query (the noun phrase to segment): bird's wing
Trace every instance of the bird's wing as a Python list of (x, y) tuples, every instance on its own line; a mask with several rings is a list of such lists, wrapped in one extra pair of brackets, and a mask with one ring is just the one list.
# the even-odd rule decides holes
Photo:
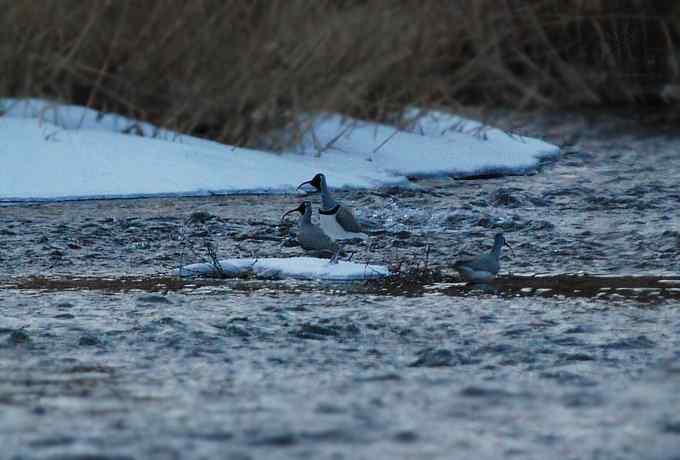
[(303, 248), (309, 250), (330, 250), (335, 251), (337, 247), (336, 243), (318, 227), (314, 225), (308, 225), (299, 231), (298, 240)]
[(336, 219), (338, 223), (345, 231), (353, 233), (362, 233), (362, 228), (358, 223), (351, 209), (343, 205), (341, 206), (336, 214)]
[(488, 254), (486, 254), (476, 258), (465, 260), (461, 260), (454, 263), (454, 268), (456, 268), (464, 266), (472, 270), (477, 271), (484, 271), (489, 272), (493, 274), (497, 274), (500, 268), (499, 264), (493, 256)]

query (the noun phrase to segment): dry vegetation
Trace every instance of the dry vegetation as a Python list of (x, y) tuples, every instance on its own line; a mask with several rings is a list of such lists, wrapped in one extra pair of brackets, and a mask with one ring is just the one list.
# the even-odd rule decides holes
[(43, 96), (125, 114), (174, 129), (237, 144), (250, 144), (262, 133), (289, 122), (299, 111), (336, 111), (365, 118), (386, 119), (408, 105), (457, 107), (464, 104), (485, 107), (503, 105), (515, 109), (531, 109), (664, 103), (665, 111), (673, 106), (680, 62), (676, 50), (680, 21), (680, 8), (665, 0), (430, 0), (423, 2), (400, 0), (43, 0), (0, 0), (0, 96)]

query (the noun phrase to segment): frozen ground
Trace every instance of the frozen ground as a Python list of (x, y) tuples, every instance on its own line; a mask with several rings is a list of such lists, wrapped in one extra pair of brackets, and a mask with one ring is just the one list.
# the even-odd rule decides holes
[(327, 115), (316, 121), (310, 134), (290, 152), (276, 153), (233, 147), (157, 129), (148, 124), (75, 106), (55, 106), (40, 100), (0, 100), (0, 141), (0, 201), (67, 199), (106, 197), (133, 197), (163, 195), (208, 195), (216, 193), (289, 192), (318, 172), (324, 172), (334, 187), (367, 188), (396, 184), (406, 184), (408, 176), (453, 175), (457, 176), (496, 172), (524, 172), (535, 168), (542, 158), (557, 155), (557, 147), (539, 140), (509, 135), (495, 129), (480, 130), (478, 123), (441, 113), (432, 113), (421, 119), (407, 131), (398, 131), (392, 127)]
[(312, 257), (288, 257), (286, 258), (249, 258), (225, 259), (211, 263), (198, 263), (182, 266), (177, 270), (177, 274), (182, 277), (209, 276), (221, 275), (227, 277), (233, 277), (253, 275), (259, 278), (270, 279), (283, 279), (287, 278), (332, 281), (355, 281), (388, 276), (389, 272), (386, 266), (364, 264), (341, 260), (330, 262), (329, 260)]

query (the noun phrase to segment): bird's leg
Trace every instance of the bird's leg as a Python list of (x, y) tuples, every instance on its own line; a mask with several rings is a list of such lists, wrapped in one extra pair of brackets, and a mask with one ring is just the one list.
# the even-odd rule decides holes
[(347, 262), (350, 262), (352, 258), (355, 253), (356, 252), (351, 252), (353, 253), (350, 253), (348, 257), (344, 260)]

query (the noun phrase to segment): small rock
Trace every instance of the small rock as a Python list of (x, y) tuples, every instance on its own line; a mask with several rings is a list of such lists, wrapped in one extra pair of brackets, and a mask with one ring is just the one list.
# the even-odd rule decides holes
[(550, 205), (550, 202), (544, 198), (538, 197), (529, 197), (529, 202), (530, 200), (531, 204), (537, 207), (546, 207)]
[(416, 432), (410, 430), (398, 431), (393, 437), (396, 442), (410, 443), (416, 441), (420, 438)]
[(418, 352), (418, 359), (410, 364), (410, 367), (440, 367), (453, 366), (460, 363), (457, 356), (449, 350), (441, 348), (429, 348)]
[(578, 325), (566, 329), (565, 331), (564, 329), (564, 334), (587, 334), (596, 332), (598, 330), (594, 327), (589, 325)]
[(412, 233), (408, 231), (403, 230), (401, 231), (400, 231), (395, 234), (396, 238), (403, 240), (406, 239), (410, 238), (412, 235)]
[(295, 334), (299, 337), (306, 338), (310, 338), (306, 335), (321, 336), (338, 336), (339, 334), (337, 328), (333, 327), (329, 327), (308, 323), (304, 323), (298, 330)]
[(59, 446), (63, 446), (71, 444), (75, 442), (75, 438), (69, 435), (64, 436), (54, 435), (56, 436), (42, 438), (31, 441), (29, 444), (31, 447), (40, 448), (50, 448)]
[(223, 328), (225, 334), (231, 336), (244, 337), (248, 337), (252, 335), (248, 330), (238, 325), (231, 324)]
[(211, 432), (192, 433), (187, 435), (202, 440), (217, 442), (222, 442), (230, 440), (234, 437), (233, 433), (226, 431), (213, 431)]
[(666, 433), (680, 435), (680, 418), (672, 418), (669, 416), (662, 420), (661, 425), (662, 431)]
[(522, 205), (521, 201), (513, 194), (518, 190), (516, 189), (502, 188), (497, 190), (491, 194), (490, 200), (494, 205), (499, 206), (504, 206), (514, 208), (518, 207)]
[(162, 295), (158, 294), (147, 294), (139, 297), (136, 299), (140, 302), (146, 303), (167, 304), (172, 304), (172, 302), (166, 297)]
[(253, 458), (251, 455), (245, 452), (241, 451), (229, 451), (225, 453), (223, 453), (224, 457), (222, 458), (227, 458), (231, 460), (252, 460)]
[(268, 433), (261, 435), (255, 437), (251, 442), (252, 445), (261, 446), (267, 446), (288, 447), (299, 443), (299, 438), (294, 432), (287, 431), (276, 433)]
[(13, 346), (27, 344), (31, 342), (31, 339), (28, 333), (22, 330), (16, 330), (11, 333), (7, 340), (7, 344)]
[(476, 386), (474, 385), (466, 387), (461, 390), (461, 395), (466, 397), (481, 398), (503, 398), (508, 397), (513, 395), (506, 391), (499, 388)]
[(596, 381), (592, 379), (577, 373), (561, 370), (556, 371), (546, 371), (539, 374), (541, 378), (552, 380), (561, 385), (576, 385), (581, 387), (598, 385)]
[(563, 399), (564, 404), (568, 407), (586, 407), (590, 408), (600, 406), (602, 405), (604, 401), (602, 396), (597, 393), (588, 392), (584, 392), (583, 389), (579, 389), (579, 391), (572, 393), (567, 394)]
[(357, 335), (361, 333), (361, 331), (360, 327), (353, 323), (350, 323), (342, 327), (343, 332), (350, 335)]
[(184, 323), (181, 321), (174, 319), (176, 318), (169, 317), (165, 316), (167, 317), (162, 317), (158, 322), (158, 324), (165, 326), (176, 327), (183, 327)]
[(102, 345), (101, 341), (97, 338), (93, 336), (86, 335), (81, 337), (78, 342), (79, 346), (98, 346)]
[(532, 221), (530, 229), (531, 228), (532, 231), (553, 231), (555, 227), (553, 223), (543, 220)]
[(58, 314), (54, 316), (55, 319), (66, 320), (74, 319), (76, 317), (72, 314), (68, 313), (64, 313), (62, 314)]
[(250, 321), (248, 317), (246, 316), (233, 316), (235, 317), (230, 317), (227, 321), (228, 323), (241, 322), (248, 322)]
[(595, 357), (591, 355), (586, 353), (577, 352), (575, 353), (568, 353), (563, 355), (563, 360), (570, 362), (579, 362), (594, 361)]
[(401, 375), (391, 372), (386, 373), (382, 373), (363, 376), (358, 376), (353, 379), (357, 382), (371, 382), (394, 381), (398, 381), (402, 379)]
[(316, 406), (315, 412), (325, 414), (339, 414), (347, 412), (347, 409), (342, 406), (338, 405), (328, 402), (321, 402)]
[(201, 238), (211, 236), (211, 234), (208, 230), (202, 229), (201, 230), (193, 231), (189, 236), (193, 238)]
[(636, 337), (631, 337), (622, 339), (618, 341), (605, 344), (603, 348), (607, 349), (620, 350), (645, 349), (650, 349), (655, 347), (656, 343), (643, 335), (640, 335)]

